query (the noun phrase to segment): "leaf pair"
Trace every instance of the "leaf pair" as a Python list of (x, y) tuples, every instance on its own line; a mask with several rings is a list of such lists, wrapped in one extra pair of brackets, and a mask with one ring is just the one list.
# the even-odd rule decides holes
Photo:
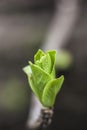
[(48, 51), (45, 53), (41, 50), (37, 50), (39, 51), (35, 54), (34, 59), (34, 64), (30, 62), (28, 63), (31, 65), (29, 65), (23, 69), (26, 74), (27, 74), (29, 83), (31, 88), (34, 93), (38, 98), (43, 105), (43, 106), (48, 107), (52, 107), (54, 104), (56, 97), (56, 96), (60, 89), (62, 85), (64, 80), (64, 76), (58, 77), (60, 78), (55, 79), (55, 56), (56, 52), (53, 50)]

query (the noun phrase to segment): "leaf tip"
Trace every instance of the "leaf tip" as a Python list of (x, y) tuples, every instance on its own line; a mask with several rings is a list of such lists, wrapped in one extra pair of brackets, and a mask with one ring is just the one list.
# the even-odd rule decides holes
[(25, 74), (30, 75), (32, 72), (30, 66), (29, 65), (25, 67), (21, 70), (23, 70)]

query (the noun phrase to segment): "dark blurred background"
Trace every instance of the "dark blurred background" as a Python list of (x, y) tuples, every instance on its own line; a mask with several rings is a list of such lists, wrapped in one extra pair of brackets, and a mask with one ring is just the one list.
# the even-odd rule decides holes
[[(30, 98), (31, 93), (28, 84), (27, 79), (22, 69), (22, 68), (28, 64), (27, 60), (33, 60), (33, 56), (36, 51), (41, 47), (46, 36), (49, 25), (55, 13), (55, 9), (56, 1), (52, 0), (0, 0), (0, 130), (26, 130), (25, 126), (28, 116), (30, 105)], [(82, 130), (87, 129), (87, 78), (86, 80), (87, 74), (87, 0), (79, 0), (79, 4), (80, 14), (72, 34), (70, 38), (67, 40), (67, 44), (63, 48), (72, 53), (73, 59), (73, 63), (72, 67), (66, 70), (61, 70), (61, 71), (57, 69), (57, 76), (63, 74), (65, 75), (65, 81), (62, 90), (57, 98), (54, 111), (55, 111), (52, 124), (46, 129), (65, 130), (63, 129), (78, 130), (76, 129)], [(60, 0), (56, 3), (58, 4)]]

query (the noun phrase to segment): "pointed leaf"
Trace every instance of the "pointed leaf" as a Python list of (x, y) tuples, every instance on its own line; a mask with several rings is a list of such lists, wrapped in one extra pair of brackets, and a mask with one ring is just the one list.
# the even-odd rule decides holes
[(24, 66), (23, 70), (28, 76), (31, 75), (32, 71), (29, 65), (25, 67)]
[(56, 51), (54, 50), (50, 50), (52, 51), (47, 51), (47, 53), (49, 53), (51, 60), (51, 75), (54, 79), (55, 75), (55, 63), (56, 55)]
[(60, 90), (64, 80), (64, 76), (62, 76), (58, 78), (50, 81), (48, 83), (45, 87), (43, 93), (42, 98), (42, 102), (44, 106), (49, 107), (53, 106), (56, 98), (56, 96)]
[(51, 81), (51, 79), (50, 75), (45, 72), (39, 67), (37, 65), (33, 64), (30, 62), (30, 66), (32, 71), (31, 77), (29, 79), (31, 87), (31, 88), (36, 95), (38, 95), (38, 97), (41, 101), (43, 90), (46, 84), (50, 79)]
[(47, 53), (46, 55), (42, 56), (40, 60), (36, 62), (36, 65), (40, 66), (44, 71), (50, 74), (51, 72), (51, 68), (52, 64), (51, 66), (51, 60), (49, 54)]
[(45, 53), (41, 50), (39, 49), (35, 55), (34, 56), (34, 63), (36, 64), (37, 61), (41, 59), (41, 57), (45, 55)]

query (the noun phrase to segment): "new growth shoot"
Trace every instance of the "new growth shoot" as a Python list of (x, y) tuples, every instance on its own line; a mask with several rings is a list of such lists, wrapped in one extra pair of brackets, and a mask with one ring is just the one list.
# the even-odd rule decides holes
[(28, 77), (28, 81), (31, 89), (42, 105), (44, 107), (48, 109), (53, 108), (53, 107), (55, 103), (56, 97), (60, 90), (64, 81), (64, 77), (63, 75), (57, 78), (55, 76), (55, 65), (56, 55), (56, 51), (54, 50), (50, 50), (46, 52), (43, 52), (43, 51), (39, 49), (35, 55), (34, 56), (34, 63), (33, 63), (30, 61), (29, 60), (29, 65), (23, 68), (24, 72), (26, 73)]

